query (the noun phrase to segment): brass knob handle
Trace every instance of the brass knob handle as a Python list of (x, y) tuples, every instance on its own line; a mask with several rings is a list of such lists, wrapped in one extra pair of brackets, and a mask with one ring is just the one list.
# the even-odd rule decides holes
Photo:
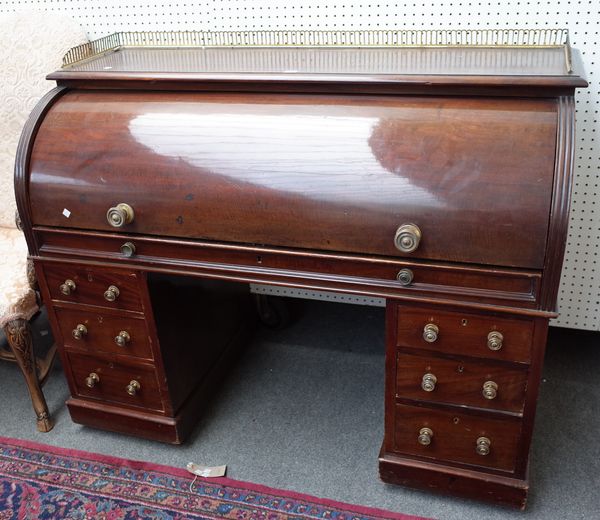
[(88, 331), (86, 326), (83, 324), (78, 324), (75, 329), (72, 330), (72, 334), (73, 338), (77, 340), (81, 340), (83, 336), (87, 335)]
[(119, 288), (113, 285), (110, 285), (106, 291), (104, 293), (104, 299), (110, 302), (113, 302), (119, 297), (120, 293)]
[(127, 385), (126, 389), (127, 393), (131, 396), (135, 396), (137, 393), (141, 388), (141, 387), (140, 383), (136, 380), (131, 380), (129, 384)]
[(128, 204), (124, 203), (118, 203), (117, 206), (109, 208), (106, 215), (107, 220), (110, 225), (114, 227), (122, 227), (126, 224), (130, 224), (134, 219), (134, 211), (132, 207)]
[(131, 339), (130, 334), (126, 331), (120, 331), (116, 337), (114, 339), (115, 343), (120, 347), (124, 347), (129, 343)]
[(503, 344), (503, 335), (499, 332), (493, 331), (488, 334), (487, 339), (487, 345), (489, 349), (493, 351), (497, 351), (501, 349)]
[(131, 242), (125, 242), (125, 243), (121, 245), (120, 250), (123, 255), (124, 256), (129, 258), (135, 255), (136, 249), (135, 245)]
[(422, 236), (420, 228), (414, 224), (402, 224), (397, 230), (394, 239), (394, 243), (396, 248), (405, 253), (411, 253), (417, 249)]
[(93, 372), (92, 373), (91, 372), (87, 378), (86, 377), (85, 383), (87, 387), (92, 388), (101, 381), (97, 373)]
[(435, 388), (437, 381), (437, 379), (435, 375), (431, 373), (427, 373), (422, 377), (421, 387), (424, 391), (428, 392), (432, 392)]
[(397, 277), (396, 277), (402, 286), (408, 286), (412, 283), (414, 278), (414, 274), (411, 269), (405, 268), (398, 272)]
[(439, 327), (435, 324), (429, 323), (424, 327), (423, 334), (423, 338), (426, 342), (431, 343), (435, 342), (438, 338), (439, 331)]
[(493, 381), (487, 381), (483, 384), (483, 388), (482, 393), (485, 398), (491, 400), (496, 398), (498, 389), (498, 384)]
[(430, 445), (433, 435), (433, 431), (429, 428), (425, 427), (420, 429), (418, 439), (419, 444), (426, 446)]
[(479, 437), (476, 442), (476, 450), (477, 454), (484, 456), (488, 455), (490, 452), (491, 442), (489, 438), (485, 437)]
[(59, 289), (62, 294), (67, 296), (69, 295), (76, 290), (76, 285), (74, 281), (70, 279), (66, 279), (64, 283), (60, 285)]

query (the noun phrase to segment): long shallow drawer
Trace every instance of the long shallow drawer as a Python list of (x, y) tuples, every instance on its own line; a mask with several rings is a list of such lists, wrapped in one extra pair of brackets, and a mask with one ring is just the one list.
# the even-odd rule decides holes
[(424, 349), (451, 354), (464, 355), (525, 363), (530, 363), (534, 326), (533, 320), (524, 318), (505, 318), (489, 315), (482, 315), (465, 312), (450, 312), (434, 309), (422, 309), (398, 305), (397, 310), (397, 335), (396, 342), (398, 346)]
[[(159, 411), (163, 409), (155, 370), (151, 365), (131, 364), (118, 363), (90, 356), (77, 354), (71, 351), (67, 353), (72, 373), (77, 396), (90, 398), (153, 410)], [(135, 381), (139, 386), (132, 395), (128, 391), (129, 385), (135, 385)]]
[(506, 367), (471, 361), (442, 359), (429, 356), (406, 354), (397, 354), (396, 397), (426, 401), (507, 411), (519, 413), (523, 410), (528, 373), (526, 369), (507, 369)]
[(124, 317), (103, 312), (82, 311), (54, 307), (58, 323), (63, 339), (63, 345), (69, 349), (85, 350), (91, 353), (102, 352), (148, 359), (152, 359), (149, 334), (143, 317)]
[[(399, 453), (435, 459), (440, 462), (452, 462), (472, 465), (513, 472), (515, 468), (521, 425), (520, 419), (496, 419), (451, 412), (422, 407), (409, 406), (397, 404), (395, 408), (395, 432), (394, 436), (395, 450)], [(478, 443), (483, 443), (485, 439), (489, 440), (489, 452), (484, 455), (477, 453)], [(422, 431), (427, 427), (431, 432), (428, 445), (424, 445), (419, 442), (420, 436), (427, 433)]]
[(302, 273), (314, 283), (353, 286), (363, 290), (379, 291), (392, 295), (421, 295), (534, 308), (537, 301), (541, 276), (540, 272), (511, 269), (494, 269), (366, 256), (250, 246), (219, 244), (204, 241), (170, 240), (128, 235), (60, 230), (49, 228), (35, 228), (35, 235), (41, 254), (46, 257), (93, 259), (155, 267), (160, 265), (175, 266), (207, 272), (227, 273), (227, 269), (238, 275), (253, 276), (260, 282), (263, 278), (284, 279), (289, 283), (302, 281)]
[(142, 311), (142, 305), (140, 296), (139, 275), (135, 272), (119, 269), (108, 269), (80, 266), (73, 264), (44, 264), (43, 271), (52, 300), (92, 305), (124, 310)]
[[(353, 96), (176, 92), (78, 91), (67, 92), (48, 111), (37, 133), (30, 160), (30, 195), (33, 225), (109, 231), (108, 209), (125, 231), (137, 234), (192, 238), (319, 250), (537, 269), (543, 268), (552, 193), (558, 107), (554, 100), (501, 98)], [(421, 242), (414, 252), (401, 252), (394, 243), (399, 228), (410, 223), (420, 228)], [(123, 210), (119, 204), (128, 204), (134, 212)], [(411, 249), (408, 235), (403, 247)]]

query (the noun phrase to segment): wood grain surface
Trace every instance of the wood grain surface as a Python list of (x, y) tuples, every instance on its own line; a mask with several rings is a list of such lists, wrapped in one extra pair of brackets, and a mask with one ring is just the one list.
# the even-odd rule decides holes
[[(114, 357), (107, 357), (98, 355), (90, 356), (69, 351), (67, 355), (76, 391), (76, 395), (109, 403), (117, 403), (130, 407), (139, 407), (149, 410), (159, 411), (163, 409), (161, 396), (155, 372), (153, 365), (137, 363), (125, 363), (122, 359), (116, 362)], [(140, 383), (140, 389), (134, 396), (128, 395), (126, 388), (133, 379)], [(86, 385), (86, 378), (92, 373), (97, 373), (99, 380), (92, 389)]]
[[(150, 345), (151, 342), (144, 318), (140, 317), (115, 315), (104, 312), (56, 307), (57, 321), (61, 332), (62, 342), (65, 348), (85, 351), (89, 354), (100, 352), (110, 353), (126, 357), (132, 356), (137, 358), (152, 359), (153, 355)], [(130, 335), (130, 341), (122, 347), (115, 342), (115, 338), (122, 330)], [(79, 324), (83, 324), (88, 332), (79, 339), (74, 338), (72, 332)]]
[[(513, 419), (475, 416), (456, 411), (439, 410), (426, 407), (420, 407), (397, 404), (395, 408), (395, 443), (397, 452), (429, 459), (467, 464), (513, 472), (516, 466), (517, 450), (519, 444), (521, 424), (519, 420)], [(483, 456), (476, 452), (476, 442), (479, 437), (486, 437), (491, 440), (490, 454)], [(419, 430), (424, 427), (428, 427), (434, 432), (430, 446), (424, 446), (418, 443)]]
[[(399, 353), (397, 357), (396, 398), (400, 398), (475, 407), (486, 409), (522, 413), (525, 399), (525, 391), (528, 374), (527, 369), (514, 369), (488, 363), (461, 359), (449, 359), (424, 355), (403, 354)], [(498, 385), (496, 398), (488, 399), (483, 396), (483, 385), (490, 380)], [(426, 392), (421, 385), (425, 374), (433, 374), (437, 380), (434, 391)]]
[[(438, 353), (472, 356), (485, 359), (512, 361), (522, 363), (530, 363), (534, 325), (532, 320), (516, 317), (510, 318), (466, 312), (454, 312), (439, 308), (398, 306), (397, 333), (396, 340), (398, 346), (423, 349)], [(498, 350), (490, 350), (488, 346), (488, 334), (493, 331), (500, 332), (503, 336), (502, 347)], [(436, 325), (439, 331), (436, 341), (429, 343), (423, 338), (424, 327), (430, 323)]]
[[(83, 91), (66, 93), (53, 105), (39, 129), (31, 158), (30, 194), (33, 224), (110, 231), (105, 212), (117, 203), (129, 203), (135, 210), (135, 222), (122, 228), (123, 232), (335, 251), (528, 268), (543, 267), (552, 185), (557, 118), (555, 101), (505, 99), (264, 95)], [(401, 254), (394, 246), (395, 231), (404, 222), (419, 225), (424, 238), (415, 253)]]
[[(123, 310), (143, 311), (140, 297), (139, 280), (138, 273), (125, 270), (100, 268), (81, 265), (47, 265), (43, 267), (49, 291), (52, 299), (58, 301), (85, 304)], [(113, 302), (105, 300), (104, 293), (112, 284), (119, 289), (119, 295)], [(67, 280), (75, 282), (76, 288), (68, 295), (63, 294), (60, 290), (61, 285)]]

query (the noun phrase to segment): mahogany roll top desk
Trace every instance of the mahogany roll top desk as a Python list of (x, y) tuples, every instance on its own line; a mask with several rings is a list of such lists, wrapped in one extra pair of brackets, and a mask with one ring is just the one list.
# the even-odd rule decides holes
[(386, 299), (385, 432), (379, 458), (380, 477), (385, 481), (524, 507), (528, 489), (528, 458), (549, 319), (553, 317), (566, 238), (574, 143), (574, 89), (586, 85), (564, 31), (535, 31), (403, 31), (319, 33), (119, 33), (69, 51), (63, 68), (48, 76), (59, 84), (35, 108), (22, 134), (14, 173), (17, 201), (28, 244), (70, 387), (69, 412), (77, 423), (179, 444), (193, 427), (201, 407), (249, 332), (248, 282), (380, 297)]

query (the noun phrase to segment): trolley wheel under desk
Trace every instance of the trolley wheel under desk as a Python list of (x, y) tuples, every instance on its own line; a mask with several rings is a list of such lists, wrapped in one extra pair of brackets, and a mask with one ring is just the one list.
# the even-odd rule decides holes
[(285, 299), (281, 297), (261, 294), (255, 294), (255, 303), (260, 321), (267, 327), (276, 330), (284, 329), (290, 324), (290, 316), (289, 307)]

